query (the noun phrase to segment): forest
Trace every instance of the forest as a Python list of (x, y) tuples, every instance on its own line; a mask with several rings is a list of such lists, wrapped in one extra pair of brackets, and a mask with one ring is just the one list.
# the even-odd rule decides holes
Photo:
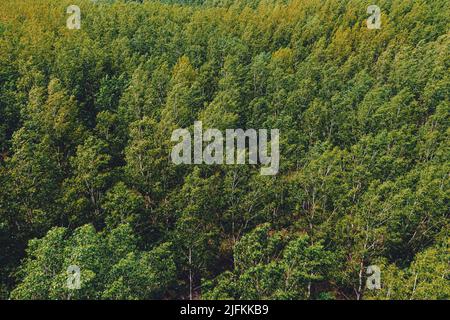
[[(25, 300), (81, 299), (108, 300), (186, 299), (329, 300), (450, 300), (450, 4), (448, 0), (86, 0), (0, 0), (0, 299)], [(195, 121), (201, 121), (205, 129), (279, 129), (279, 169), (276, 175), (262, 175), (258, 164), (175, 164), (169, 159), (173, 147), (172, 132), (181, 127), (193, 131)], [(381, 28), (368, 29), (368, 5), (380, 7)], [(80, 8), (80, 28), (68, 28), (71, 4)], [(79, 287), (68, 286), (69, 268), (79, 268)], [(367, 285), (374, 265), (380, 270), (378, 288)]]

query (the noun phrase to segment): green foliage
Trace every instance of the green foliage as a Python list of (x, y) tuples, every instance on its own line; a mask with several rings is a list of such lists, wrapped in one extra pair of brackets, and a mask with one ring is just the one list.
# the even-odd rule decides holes
[[(235, 268), (233, 272), (226, 272), (213, 283), (206, 284), (213, 288), (206, 292), (204, 297), (208, 299), (303, 299), (311, 297), (311, 287), (313, 283), (318, 283), (326, 278), (332, 269), (334, 260), (333, 252), (327, 251), (321, 244), (312, 244), (309, 237), (304, 234), (287, 235), (285, 231), (277, 232), (270, 229), (270, 225), (265, 224), (246, 234), (235, 246), (234, 259)], [(317, 292), (317, 297), (327, 292)]]
[(417, 254), (410, 266), (406, 269), (400, 269), (394, 264), (384, 265), (382, 275), (382, 286), (381, 290), (367, 293), (367, 299), (389, 299), (404, 300), (408, 299), (425, 300), (446, 300), (450, 299), (450, 289), (448, 285), (450, 278), (450, 272), (448, 266), (450, 255), (450, 251), (447, 243), (438, 243), (438, 245), (429, 248)]
[[(78, 1), (82, 14), (81, 30), (66, 29), (68, 0), (1, 0), (0, 21), (0, 299), (181, 299), (190, 298), (227, 299), (449, 299), (448, 258), (450, 183), (450, 40), (448, 31), (450, 12), (447, 0), (380, 0), (382, 26), (378, 31), (366, 28), (367, 2), (359, 0), (214, 0)], [(200, 119), (205, 128), (280, 129), (280, 173), (274, 177), (261, 176), (258, 166), (226, 165), (173, 165), (170, 160), (172, 130), (191, 127)], [(381, 266), (381, 290), (368, 290), (365, 285), (367, 267), (374, 264)], [(65, 284), (69, 265), (79, 265), (82, 273), (82, 289), (70, 291)]]
[[(173, 281), (176, 269), (170, 249), (170, 243), (165, 243), (147, 252), (137, 250), (137, 242), (131, 228), (125, 223), (110, 232), (104, 233), (97, 233), (91, 225), (86, 225), (76, 229), (71, 235), (66, 228), (54, 228), (42, 239), (31, 240), (27, 252), (27, 258), (18, 272), (20, 279), (19, 285), (12, 291), (11, 298), (16, 299), (154, 299), (162, 296)], [(80, 267), (80, 289), (72, 290), (67, 287), (67, 268), (72, 265)]]

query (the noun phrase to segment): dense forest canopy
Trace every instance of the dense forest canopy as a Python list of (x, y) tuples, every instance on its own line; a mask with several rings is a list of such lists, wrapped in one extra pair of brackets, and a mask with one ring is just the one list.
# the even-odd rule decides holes
[[(0, 0), (0, 299), (15, 299), (449, 299), (450, 189), (450, 6), (448, 0), (231, 0), (181, 1)], [(275, 128), (280, 130), (280, 172), (274, 176), (261, 176), (256, 165), (174, 165), (170, 160), (172, 130), (192, 127), (196, 120), (211, 128)], [(381, 289), (370, 290), (366, 287), (367, 269), (374, 264), (381, 269)], [(367, 7), (373, 3), (381, 8), (381, 29), (367, 28)], [(73, 31), (66, 26), (68, 6), (77, 5), (81, 11), (81, 28)], [(74, 265), (80, 268), (81, 288), (74, 290), (67, 286), (67, 269)]]

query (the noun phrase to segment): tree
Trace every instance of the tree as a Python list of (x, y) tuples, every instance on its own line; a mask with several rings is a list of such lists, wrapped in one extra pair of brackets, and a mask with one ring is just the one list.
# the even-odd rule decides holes
[[(11, 299), (149, 299), (160, 298), (165, 294), (168, 287), (173, 283), (175, 268), (170, 243), (164, 243), (147, 252), (137, 250), (137, 241), (130, 226), (125, 223), (108, 232), (97, 233), (92, 225), (85, 225), (70, 233), (66, 228), (54, 228), (43, 238), (30, 241), (26, 259), (18, 275), (21, 281), (11, 294)], [(80, 271), (80, 289), (68, 288), (68, 266), (77, 266)]]
[(113, 175), (108, 169), (111, 157), (107, 152), (107, 145), (102, 141), (90, 135), (83, 144), (78, 146), (76, 155), (71, 158), (71, 163), (73, 170), (73, 177), (67, 178), (64, 184), (64, 201), (66, 205), (67, 218), (70, 224), (80, 225), (89, 221), (96, 223), (102, 223), (104, 218), (101, 205), (106, 192), (112, 181)]
[(269, 223), (259, 226), (244, 236), (235, 247), (234, 254), (234, 271), (226, 272), (219, 276), (215, 282), (206, 282), (207, 290), (203, 298), (210, 299), (302, 299), (311, 298), (311, 282), (320, 282), (333, 268), (333, 254), (320, 244), (312, 245), (308, 236), (301, 234), (289, 235), (286, 230), (279, 231), (271, 230)]

